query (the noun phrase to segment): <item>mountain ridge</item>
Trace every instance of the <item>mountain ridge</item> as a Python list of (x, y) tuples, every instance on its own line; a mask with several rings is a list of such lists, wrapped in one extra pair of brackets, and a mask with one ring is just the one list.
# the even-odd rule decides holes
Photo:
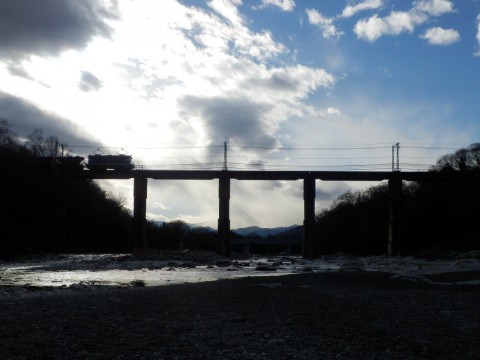
[(288, 226), (284, 227), (266, 228), (256, 226), (252, 226), (234, 229), (231, 230), (239, 235), (246, 236), (256, 236), (264, 238), (271, 236), (275, 236), (285, 232), (287, 232), (300, 226), (296, 224)]
[[(251, 226), (233, 229), (230, 230), (237, 234), (245, 237), (250, 236), (264, 238), (275, 236), (285, 237), (283, 235), (284, 232), (286, 237), (295, 237), (296, 234), (301, 225), (293, 224), (295, 225), (277, 227), (271, 228), (267, 228), (256, 226)], [(207, 226), (203, 226), (198, 224), (190, 224), (186, 223), (187, 227), (191, 229), (199, 229), (197, 228), (207, 229), (210, 231), (217, 231), (211, 227)], [(160, 221), (153, 221), (155, 225), (159, 226), (163, 226), (164, 224), (168, 224), (168, 222)]]

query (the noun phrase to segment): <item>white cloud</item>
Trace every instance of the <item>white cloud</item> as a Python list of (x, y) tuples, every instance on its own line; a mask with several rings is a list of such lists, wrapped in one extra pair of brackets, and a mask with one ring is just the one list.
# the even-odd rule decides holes
[(444, 14), (449, 13), (454, 11), (454, 7), (453, 3), (449, 0), (420, 0), (414, 2), (414, 10), (422, 12), (432, 16), (439, 16)]
[(460, 37), (459, 32), (453, 29), (444, 29), (440, 27), (435, 27), (427, 30), (420, 38), (427, 40), (430, 45), (449, 45), (459, 41)]
[(382, 36), (389, 33), (389, 28), (388, 23), (384, 19), (380, 18), (376, 15), (375, 15), (365, 20), (361, 20), (357, 22), (354, 28), (354, 32), (355, 32), (358, 38), (373, 42)]
[(292, 11), (295, 7), (295, 1), (293, 0), (262, 0), (262, 2), (261, 7), (274, 6), (278, 7), (284, 11)]
[(347, 5), (344, 9), (341, 15), (341, 17), (347, 18), (353, 16), (357, 13), (362, 11), (369, 10), (377, 9), (383, 6), (383, 0), (366, 0), (364, 1), (359, 3), (355, 5)]
[(327, 107), (327, 113), (330, 115), (341, 115), (341, 111), (338, 109), (333, 107), (329, 107), (328, 109)]
[(209, 8), (210, 7), (220, 15), (231, 22), (232, 25), (239, 25), (243, 24), (243, 17), (239, 14), (237, 6), (242, 5), (242, 0), (213, 0), (208, 3)]
[(361, 19), (355, 24), (354, 31), (358, 38), (373, 42), (385, 35), (398, 35), (404, 32), (412, 33), (416, 27), (428, 21), (433, 16), (438, 16), (455, 11), (451, 2), (447, 0), (421, 0), (413, 3), (413, 7), (408, 11), (393, 11), (385, 17), (381, 17), (375, 15), (367, 19)]
[(334, 23), (335, 18), (329, 18), (324, 16), (315, 9), (306, 9), (307, 16), (310, 24), (317, 26), (322, 32), (323, 37), (325, 38), (340, 37), (343, 33), (337, 29)]

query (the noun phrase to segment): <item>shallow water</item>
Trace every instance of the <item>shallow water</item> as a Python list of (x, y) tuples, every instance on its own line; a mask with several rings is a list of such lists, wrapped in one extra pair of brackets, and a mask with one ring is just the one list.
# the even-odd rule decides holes
[(471, 257), (461, 257), (445, 260), (424, 260), (408, 257), (398, 257), (390, 258), (382, 256), (362, 257), (332, 256), (319, 258), (311, 261), (295, 256), (281, 257), (252, 257), (245, 259), (224, 259), (215, 262), (215, 255), (206, 263), (196, 263), (189, 260), (154, 259), (141, 260), (129, 255), (101, 254), (103, 255), (64, 255), (43, 257), (21, 262), (0, 262), (0, 286), (63, 287), (102, 285), (107, 286), (152, 286), (209, 281), (246, 277), (277, 276), (307, 272), (358, 271), (383, 271), (414, 280), (419, 280), (426, 274), (466, 271), (480, 271), (480, 259)]
[[(67, 287), (75, 284), (92, 285), (124, 286), (137, 283), (148, 286), (210, 281), (250, 276), (283, 275), (305, 271), (307, 262), (297, 257), (291, 257), (287, 259), (273, 258), (255, 258), (238, 260), (232, 259), (217, 265), (196, 264), (191, 261), (175, 260), (138, 260), (127, 255), (116, 255), (105, 254), (101, 255), (65, 255), (42, 259), (38, 259), (22, 262), (0, 264), (0, 285)], [(339, 269), (335, 264), (319, 264), (317, 268), (325, 271)], [(261, 265), (271, 267), (271, 271), (260, 271), (256, 269)]]

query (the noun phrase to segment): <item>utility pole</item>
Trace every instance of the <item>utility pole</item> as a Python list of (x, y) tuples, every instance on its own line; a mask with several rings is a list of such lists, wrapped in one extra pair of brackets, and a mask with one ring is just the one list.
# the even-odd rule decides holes
[(395, 170), (395, 145), (393, 145), (392, 148), (392, 172), (396, 171)]
[(227, 143), (225, 140), (224, 145), (224, 157), (223, 170), (226, 171), (228, 170), (227, 161)]
[(400, 165), (399, 156), (400, 145), (397, 141), (396, 146), (397, 156), (397, 160), (396, 171), (400, 171), (400, 167), (399, 163)]
[[(400, 171), (400, 165), (399, 156), (400, 144), (397, 142), (396, 144), (392, 146), (392, 172), (396, 171)], [(396, 151), (396, 163), (395, 160), (395, 149)]]

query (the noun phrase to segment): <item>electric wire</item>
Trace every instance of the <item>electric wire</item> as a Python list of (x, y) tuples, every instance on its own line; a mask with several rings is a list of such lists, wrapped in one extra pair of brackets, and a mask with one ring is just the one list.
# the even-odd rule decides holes
[[(398, 160), (393, 153), (394, 146), (386, 144), (365, 144), (353, 146), (322, 146), (308, 147), (268, 146), (256, 144), (235, 144), (228, 147), (229, 169), (336, 169), (363, 170), (398, 170), (427, 171), (433, 167), (438, 159), (443, 155), (440, 151), (456, 150), (462, 147), (433, 145), (409, 144), (399, 144), (397, 151)], [(138, 165), (147, 168), (169, 168), (222, 169), (223, 163), (221, 154), (216, 155), (211, 152), (224, 148), (224, 144), (197, 145), (193, 144), (156, 144), (151, 146), (131, 147), (103, 146), (99, 144), (74, 144), (67, 147), (71, 149), (83, 149), (113, 151), (124, 151), (128, 153), (142, 152), (138, 160), (146, 159), (145, 165)], [(347, 155), (333, 156), (334, 151), (336, 153), (347, 152)], [(182, 162), (186, 159), (201, 160), (197, 162)], [(384, 150), (384, 156), (377, 152)], [(338, 160), (341, 164), (330, 163)], [(157, 153), (166, 151), (167, 155)], [(375, 162), (382, 159), (386, 162)], [(189, 155), (190, 151), (197, 152)], [(292, 163), (300, 160), (301, 163)], [(428, 156), (431, 152), (436, 153)], [(433, 160), (431, 164), (427, 162)]]

